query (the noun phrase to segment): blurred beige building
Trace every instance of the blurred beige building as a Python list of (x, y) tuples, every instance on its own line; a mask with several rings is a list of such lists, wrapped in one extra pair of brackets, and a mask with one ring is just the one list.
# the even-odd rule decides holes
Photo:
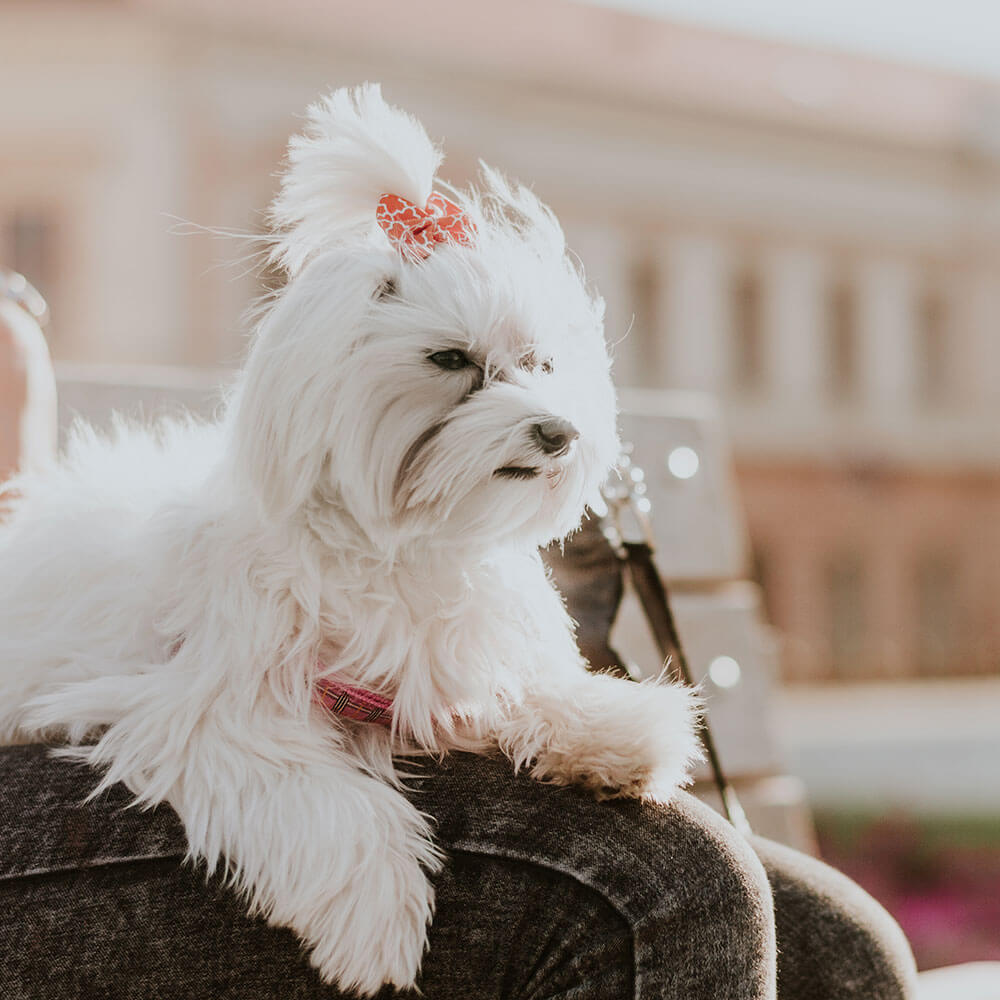
[(445, 177), (467, 181), (479, 157), (529, 182), (561, 215), (572, 245), (608, 301), (608, 328), (621, 384), (705, 389), (721, 396), (728, 411), (755, 554), (773, 622), (786, 634), (786, 674), (793, 679), (997, 672), (1000, 661), (1000, 85), (902, 65), (695, 29), (561, 0), (318, 3), (311, 0), (143, 0), (0, 3), (0, 259), (30, 275), (52, 302), (52, 353), (61, 360), (226, 367), (240, 357), (244, 310), (262, 285), (251, 242), (198, 230), (259, 234), (285, 142), (306, 105), (328, 87), (375, 78), (446, 144)]

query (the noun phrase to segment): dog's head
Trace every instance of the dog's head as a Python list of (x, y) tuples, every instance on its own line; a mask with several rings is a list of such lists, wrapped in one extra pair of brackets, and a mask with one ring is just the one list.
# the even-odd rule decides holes
[(481, 190), (431, 196), (439, 155), (418, 122), (384, 103), (377, 86), (335, 92), (311, 110), (307, 133), (293, 140), (281, 193), (273, 209), (276, 231), (275, 257), (290, 279), (260, 324), (234, 407), (237, 464), (272, 516), (290, 516), (306, 508), (349, 517), (375, 544), (390, 546), (413, 539), (472, 545), (510, 539), (539, 545), (573, 530), (616, 456), (615, 402), (603, 332), (603, 304), (586, 286), (553, 215), (534, 195), (484, 167)]

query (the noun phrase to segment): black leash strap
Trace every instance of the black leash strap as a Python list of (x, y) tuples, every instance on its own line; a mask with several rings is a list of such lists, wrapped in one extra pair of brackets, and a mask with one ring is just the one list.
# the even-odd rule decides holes
[[(655, 564), (653, 538), (649, 517), (650, 504), (646, 498), (643, 472), (631, 463), (631, 448), (627, 446), (619, 462), (620, 483), (607, 485), (601, 492), (608, 506), (609, 517), (605, 521), (605, 535), (627, 573), (638, 598), (663, 661), (673, 666), (678, 680), (692, 687), (696, 686), (674, 619), (666, 586)], [(751, 829), (744, 810), (732, 785), (725, 776), (711, 733), (706, 716), (699, 734), (722, 802), (723, 814), (740, 833), (749, 834)]]
[[(668, 591), (655, 565), (651, 546), (646, 542), (623, 542), (619, 552), (664, 662), (669, 662), (674, 668), (678, 679), (692, 687), (696, 685), (679, 636), (669, 600)], [(726, 777), (706, 718), (700, 732), (700, 736), (727, 819), (742, 833), (749, 834), (751, 830), (745, 813), (733, 787)]]

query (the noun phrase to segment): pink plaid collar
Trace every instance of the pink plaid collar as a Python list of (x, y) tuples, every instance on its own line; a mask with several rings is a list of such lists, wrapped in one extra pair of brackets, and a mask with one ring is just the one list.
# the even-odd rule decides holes
[(365, 689), (345, 684), (329, 678), (319, 678), (316, 682), (316, 699), (325, 708), (332, 713), (354, 721), (372, 723), (391, 729), (393, 716), (393, 700)]

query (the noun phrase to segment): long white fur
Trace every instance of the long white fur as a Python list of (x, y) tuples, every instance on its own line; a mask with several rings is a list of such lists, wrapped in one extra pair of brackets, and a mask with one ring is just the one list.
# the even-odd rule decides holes
[[(441, 863), (425, 818), (400, 794), (393, 752), (498, 747), (541, 780), (587, 785), (599, 793), (667, 798), (684, 780), (695, 749), (693, 701), (686, 690), (666, 685), (637, 685), (585, 672), (564, 607), (546, 577), (536, 547), (573, 530), (616, 456), (615, 401), (602, 331), (602, 305), (570, 262), (557, 221), (531, 193), (484, 169), (482, 190), (453, 194), (476, 225), (475, 246), (442, 245), (424, 261), (404, 260), (375, 225), (375, 203), (384, 191), (426, 202), (440, 156), (418, 124), (367, 87), (336, 92), (312, 109), (307, 134), (292, 141), (289, 169), (274, 209), (277, 259), (287, 268), (290, 282), (261, 320), (240, 382), (218, 423), (175, 422), (148, 429), (120, 424), (109, 439), (78, 426), (59, 468), (14, 483), (22, 499), (0, 534), (0, 740), (89, 740), (71, 751), (103, 772), (99, 788), (123, 780), (142, 804), (169, 802), (185, 824), (192, 857), (226, 869), (253, 909), (299, 933), (324, 978), (364, 994), (415, 982), (434, 901), (428, 877)], [(313, 703), (313, 684), (322, 670), (394, 696), (395, 732), (333, 719)], [(563, 459), (541, 455), (530, 428), (552, 414), (571, 421), (581, 436)], [(473, 393), (475, 372), (443, 372), (427, 356), (446, 349), (465, 349), (483, 361), (485, 384)], [(495, 476), (508, 465), (544, 470), (530, 481)]]

